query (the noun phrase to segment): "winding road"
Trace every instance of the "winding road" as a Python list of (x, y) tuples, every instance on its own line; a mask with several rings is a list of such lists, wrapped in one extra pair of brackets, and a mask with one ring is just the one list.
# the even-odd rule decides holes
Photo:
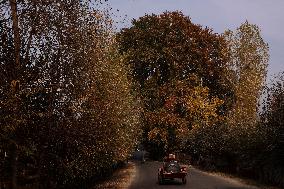
[(189, 167), (189, 173), (187, 177), (187, 184), (183, 185), (180, 180), (166, 181), (163, 185), (159, 185), (157, 181), (157, 177), (158, 169), (162, 164), (161, 162), (157, 162), (151, 161), (153, 162), (147, 162), (143, 164), (139, 163), (136, 163), (136, 174), (133, 181), (130, 186), (130, 189), (164, 189), (162, 188), (169, 189), (179, 188), (198, 189), (259, 189), (254, 186), (249, 186), (244, 184), (239, 181), (230, 178), (226, 178), (221, 176), (207, 173), (194, 168)]

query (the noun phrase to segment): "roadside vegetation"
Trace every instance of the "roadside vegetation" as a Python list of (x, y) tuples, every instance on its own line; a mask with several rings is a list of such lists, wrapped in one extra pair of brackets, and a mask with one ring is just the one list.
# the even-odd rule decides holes
[(91, 4), (87, 1), (63, 1), (59, 0), (45, 1), (23, 1), (11, 0), (9, 1), (1, 1), (0, 8), (1, 12), (0, 29), (0, 67), (1, 82), (0, 95), (0, 108), (1, 114), (0, 121), (1, 129), (0, 162), (1, 188), (16, 188), (20, 187), (37, 188), (87, 188), (90, 182), (109, 174), (122, 162), (129, 158), (140, 136), (140, 126), (139, 121), (140, 103), (131, 88), (131, 82), (127, 77), (127, 68), (123, 63), (124, 58), (118, 54), (112, 23), (108, 13), (93, 9), (99, 1)]
[(160, 15), (146, 15), (132, 22), (132, 27), (123, 29), (118, 35), (118, 40), (120, 44), (120, 53), (126, 57), (126, 64), (132, 68), (129, 74), (136, 81), (134, 86), (135, 90), (140, 92), (140, 96), (143, 103), (143, 140), (144, 144), (154, 159), (159, 159), (168, 153), (184, 153), (191, 156), (193, 162), (204, 168), (211, 170), (219, 170), (261, 180), (268, 183), (283, 186), (284, 167), (282, 162), (284, 153), (283, 148), (284, 135), (283, 120), (283, 73), (273, 85), (266, 86), (267, 69), (269, 58), (269, 45), (262, 39), (260, 27), (246, 21), (234, 31), (228, 30), (221, 34), (214, 33), (212, 29), (192, 23), (189, 17), (185, 16), (180, 12), (166, 12)]
[(269, 47), (262, 37), (260, 28), (246, 21), (234, 31), (225, 31), (221, 34), (214, 33), (212, 29), (191, 22), (190, 18), (179, 12), (166, 12), (160, 15), (146, 15), (132, 22), (131, 26), (116, 32), (108, 10), (95, 9), (105, 1), (70, 1), (52, 0), (48, 1), (34, 0), (23, 1), (15, 0), (2, 0), (0, 4), (0, 176), (0, 188), (87, 188), (98, 180), (111, 174), (123, 162), (129, 158), (138, 144), (142, 143), (154, 159), (159, 159), (167, 153), (184, 153), (191, 156), (193, 161), (204, 168), (220, 170), (254, 178), (272, 184), (284, 187), (284, 128), (283, 124), (284, 108), (284, 73), (281, 74), (268, 86), (266, 80), (269, 57)]

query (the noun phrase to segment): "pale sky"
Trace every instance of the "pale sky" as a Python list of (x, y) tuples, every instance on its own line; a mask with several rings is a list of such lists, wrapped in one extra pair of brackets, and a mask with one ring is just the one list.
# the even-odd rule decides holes
[[(113, 8), (114, 13), (116, 15), (115, 21), (121, 22), (125, 19), (125, 23), (118, 23), (118, 28), (130, 26), (131, 20), (133, 18), (138, 18), (146, 14), (159, 14), (165, 11), (173, 11), (178, 10), (183, 12), (183, 14), (190, 17), (193, 23), (212, 28), (215, 33), (222, 33), (227, 29), (235, 30), (240, 25), (247, 20), (252, 24), (258, 25), (261, 29), (261, 33), (264, 40), (269, 44), (270, 50), (270, 60), (268, 68), (268, 74), (269, 78), (283, 70), (284, 72), (284, 0), (108, 0), (109, 6)], [(119, 12), (115, 12), (118, 8)]]

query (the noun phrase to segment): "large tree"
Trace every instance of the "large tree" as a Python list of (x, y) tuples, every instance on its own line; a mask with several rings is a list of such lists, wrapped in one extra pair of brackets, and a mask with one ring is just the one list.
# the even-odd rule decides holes
[[(170, 144), (175, 145), (176, 134), (182, 131), (188, 131), (195, 125), (201, 125), (205, 123), (206, 118), (202, 116), (198, 117), (210, 109), (210, 113), (219, 115), (223, 114), (230, 106), (232, 94), (229, 83), (223, 75), (227, 61), (227, 51), (225, 39), (211, 30), (192, 23), (189, 17), (185, 16), (180, 12), (166, 12), (160, 15), (146, 15), (134, 21), (133, 19), (131, 28), (124, 28), (118, 35), (118, 39), (120, 43), (120, 52), (126, 56), (127, 63), (131, 69), (131, 74), (136, 82), (136, 88), (140, 93), (146, 110), (145, 117), (147, 121), (146, 132), (150, 138), (159, 138), (159, 141), (167, 146)], [(157, 118), (153, 120), (153, 115)], [(195, 105), (195, 109), (191, 107)]]
[(119, 50), (123, 53), (127, 52), (128, 58), (128, 63), (132, 69), (132, 74), (139, 83), (139, 85), (143, 88), (146, 80), (153, 77), (159, 86), (171, 80), (176, 79), (181, 80), (188, 77), (192, 73), (196, 74), (203, 81), (204, 85), (212, 89), (212, 92), (220, 93), (218, 88), (221, 84), (220, 79), (222, 72), (227, 60), (224, 51), (226, 44), (224, 38), (217, 34), (213, 33), (211, 29), (207, 28), (203, 28), (199, 25), (193, 24), (189, 17), (185, 16), (180, 12), (165, 12), (164, 14), (158, 15), (145, 15), (137, 20), (133, 20), (131, 27), (123, 29), (118, 36), (121, 45)]

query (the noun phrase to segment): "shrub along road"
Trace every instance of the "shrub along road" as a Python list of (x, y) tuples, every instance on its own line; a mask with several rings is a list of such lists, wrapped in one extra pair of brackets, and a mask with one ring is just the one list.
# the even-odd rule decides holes
[(160, 162), (146, 162), (145, 164), (137, 163), (136, 166), (137, 170), (133, 181), (130, 186), (130, 189), (154, 189), (167, 188), (171, 189), (176, 188), (204, 189), (258, 189), (254, 186), (249, 186), (244, 184), (239, 181), (229, 178), (223, 177), (219, 175), (210, 174), (193, 168), (189, 168), (189, 173), (187, 177), (187, 184), (183, 185), (180, 180), (177, 179), (173, 181), (166, 181), (163, 185), (159, 185), (157, 180), (158, 168), (163, 164)]

